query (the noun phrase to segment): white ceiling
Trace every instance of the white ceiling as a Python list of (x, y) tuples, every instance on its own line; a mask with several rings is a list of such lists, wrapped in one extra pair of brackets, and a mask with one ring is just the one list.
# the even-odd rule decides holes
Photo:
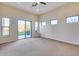
[(34, 2), (3, 2), (3, 4), (15, 7), (20, 9), (23, 10), (33, 13), (39, 15), (45, 13), (54, 9), (63, 5), (67, 3), (68, 2), (47, 2), (46, 1), (47, 5), (44, 5), (40, 4), (36, 6), (38, 7), (32, 7), (32, 4), (34, 4)]

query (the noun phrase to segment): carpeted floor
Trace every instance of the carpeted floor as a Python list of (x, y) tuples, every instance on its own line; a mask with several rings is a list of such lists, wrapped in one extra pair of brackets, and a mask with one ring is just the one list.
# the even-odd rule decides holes
[(73, 56), (77, 55), (78, 57), (79, 53), (79, 46), (68, 44), (56, 41), (48, 39), (40, 38), (28, 38), (30, 39), (19, 40), (15, 42), (5, 44), (1, 45), (0, 46), (0, 56), (64, 56), (62, 55), (67, 56), (72, 56), (75, 55)]

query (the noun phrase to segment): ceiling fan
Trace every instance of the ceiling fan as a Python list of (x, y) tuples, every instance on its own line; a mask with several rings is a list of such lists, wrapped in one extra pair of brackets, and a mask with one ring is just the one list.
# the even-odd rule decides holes
[(38, 2), (40, 3), (34, 2), (36, 3), (32, 4), (32, 7), (35, 7), (39, 4), (46, 5), (46, 2)]

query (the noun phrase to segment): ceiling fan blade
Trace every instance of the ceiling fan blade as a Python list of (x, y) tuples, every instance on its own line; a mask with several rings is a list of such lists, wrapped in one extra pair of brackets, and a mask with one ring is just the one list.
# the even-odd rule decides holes
[(36, 3), (32, 5), (33, 7), (37, 6), (37, 3)]
[(44, 2), (39, 2), (42, 4), (46, 5), (46, 3)]

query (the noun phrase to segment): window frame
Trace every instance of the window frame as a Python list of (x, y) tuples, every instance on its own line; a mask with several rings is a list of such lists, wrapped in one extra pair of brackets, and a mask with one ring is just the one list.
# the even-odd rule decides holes
[[(2, 17), (1, 19), (1, 36), (4, 37), (9, 37), (10, 35), (10, 19), (9, 17)], [(2, 18), (8, 18), (9, 20), (9, 26), (3, 26), (3, 22), (2, 21), (3, 19)], [(3, 35), (3, 28), (8, 28), (9, 29), (8, 33), (9, 31), (9, 34), (7, 35)]]
[(38, 29), (38, 21), (35, 21), (35, 25), (34, 23), (35, 27), (35, 30), (37, 33)]
[[(79, 15), (76, 15), (72, 16), (65, 17), (65, 23), (68, 24), (78, 23), (79, 21)], [(75, 17), (76, 16), (78, 16), (78, 22), (74, 21), (70, 22), (67, 22), (67, 18)]]
[[(42, 21), (41, 24), (42, 26), (46, 26), (47, 22), (46, 21)], [(45, 22), (45, 25), (42, 23)]]
[[(50, 20), (50, 22), (51, 26), (52, 25), (57, 25), (58, 24), (58, 20), (57, 19), (54, 19)], [(52, 24), (51, 21), (56, 21), (55, 20), (57, 21), (56, 24), (54, 24), (56, 23)]]

